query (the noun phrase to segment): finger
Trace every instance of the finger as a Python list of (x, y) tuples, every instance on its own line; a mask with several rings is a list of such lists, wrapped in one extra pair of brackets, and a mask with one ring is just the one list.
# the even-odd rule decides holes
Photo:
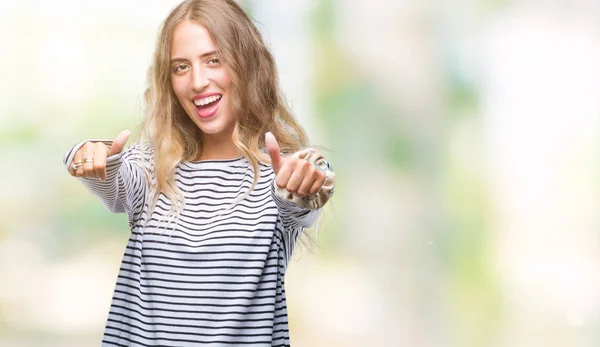
[(279, 146), (275, 137), (270, 131), (265, 134), (265, 145), (271, 159), (271, 165), (276, 175), (278, 174), (281, 168), (282, 164), (282, 160), (280, 152)]
[(307, 174), (310, 169), (312, 165), (308, 161), (304, 160), (297, 160), (295, 166), (294, 164), (294, 169), (290, 178), (286, 186), (286, 191), (293, 193), (297, 193), (299, 188), (302, 183), (304, 179), (312, 180), (309, 174), (308, 176)]
[(310, 194), (314, 185), (317, 181), (321, 179), (321, 175), (324, 175), (320, 171), (310, 164), (311, 168), (307, 170), (307, 174), (305, 174), (304, 178), (298, 189), (298, 195), (304, 196), (305, 195)]
[(326, 175), (323, 171), (317, 170), (319, 175), (319, 178), (314, 182), (312, 186), (309, 190), (308, 195), (314, 195), (318, 193), (324, 184), (326, 179)]
[(76, 162), (75, 157), (76, 153), (75, 153), (68, 167), (68, 171), (71, 176), (76, 176), (76, 170), (74, 169), (73, 168), (74, 163)]
[(82, 168), (84, 172), (84, 176), (87, 177), (95, 177), (94, 167), (93, 166), (94, 148), (94, 144), (90, 142), (88, 142), (84, 144), (83, 149), (83, 164)]
[(117, 136), (114, 140), (112, 145), (110, 149), (109, 156), (111, 156), (120, 153), (124, 147), (131, 133), (130, 130), (126, 129), (117, 135)]
[(106, 160), (109, 150), (107, 146), (103, 143), (95, 143), (94, 158), (94, 170), (96, 175), (100, 180), (104, 181), (106, 178)]
[[(73, 158), (73, 160), (72, 164), (78, 164), (82, 163), (83, 159), (83, 152), (84, 148), (82, 147), (78, 149)], [(75, 172), (75, 176), (79, 177), (83, 177), (84, 173), (84, 171), (82, 165), (78, 165), (80, 166), (73, 172)]]
[(279, 172), (276, 177), (275, 181), (276, 185), (280, 188), (286, 188), (287, 185), (290, 178), (291, 177), (294, 170), (294, 167), (296, 163), (296, 159), (287, 158), (289, 159), (285, 161), (284, 161), (280, 168)]
[(73, 169), (74, 162), (75, 164), (75, 159), (73, 158), (68, 168), (68, 171), (71, 176), (76, 176), (76, 171), (77, 170)]

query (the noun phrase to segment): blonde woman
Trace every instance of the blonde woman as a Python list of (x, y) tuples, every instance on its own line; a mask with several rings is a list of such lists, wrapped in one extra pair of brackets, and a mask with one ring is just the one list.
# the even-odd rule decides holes
[(303, 230), (315, 222), (321, 208), (332, 195), (335, 175), (320, 153), (307, 147), (307, 136), (287, 108), (279, 91), (275, 63), (255, 26), (239, 6), (232, 0), (187, 0), (170, 13), (162, 25), (149, 74), (146, 93), (147, 117), (141, 125), (139, 141), (125, 149), (130, 131), (121, 132), (113, 141), (87, 139), (66, 153), (64, 162), (71, 175), (76, 177), (112, 212), (126, 212), (132, 232), (122, 262), (103, 339), (105, 346), (223, 346), (227, 345), (286, 346), (290, 345), (284, 284), (284, 274), (295, 244)]

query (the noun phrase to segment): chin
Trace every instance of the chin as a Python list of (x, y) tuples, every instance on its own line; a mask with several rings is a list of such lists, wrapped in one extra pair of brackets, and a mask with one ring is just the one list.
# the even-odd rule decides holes
[(217, 135), (224, 134), (226, 131), (227, 130), (221, 127), (200, 127), (200, 129), (202, 132), (204, 134), (214, 136), (212, 135)]

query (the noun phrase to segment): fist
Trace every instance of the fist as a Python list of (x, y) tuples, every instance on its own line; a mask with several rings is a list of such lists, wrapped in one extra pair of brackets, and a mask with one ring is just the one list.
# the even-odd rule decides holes
[(86, 142), (74, 155), (73, 160), (69, 168), (69, 172), (72, 176), (81, 177), (96, 177), (102, 180), (106, 180), (106, 159), (110, 156), (120, 153), (124, 147), (130, 134), (130, 130), (124, 130), (115, 138), (111, 146), (108, 146), (101, 142)]
[(289, 192), (302, 196), (316, 194), (321, 188), (325, 182), (326, 176), (324, 171), (305, 159), (294, 158), (281, 156), (279, 147), (277, 141), (272, 133), (268, 132), (265, 135), (265, 145), (271, 159), (271, 165), (276, 175), (275, 182), (278, 187), (285, 189)]

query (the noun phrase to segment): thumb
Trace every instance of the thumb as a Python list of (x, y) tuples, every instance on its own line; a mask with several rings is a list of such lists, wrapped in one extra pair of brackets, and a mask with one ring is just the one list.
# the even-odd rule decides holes
[(271, 159), (271, 165), (276, 175), (281, 167), (282, 161), (279, 146), (275, 137), (270, 131), (265, 134), (265, 145)]
[(130, 130), (124, 130), (115, 138), (112, 145), (110, 149), (109, 156), (111, 156), (120, 153), (124, 147), (131, 133)]

